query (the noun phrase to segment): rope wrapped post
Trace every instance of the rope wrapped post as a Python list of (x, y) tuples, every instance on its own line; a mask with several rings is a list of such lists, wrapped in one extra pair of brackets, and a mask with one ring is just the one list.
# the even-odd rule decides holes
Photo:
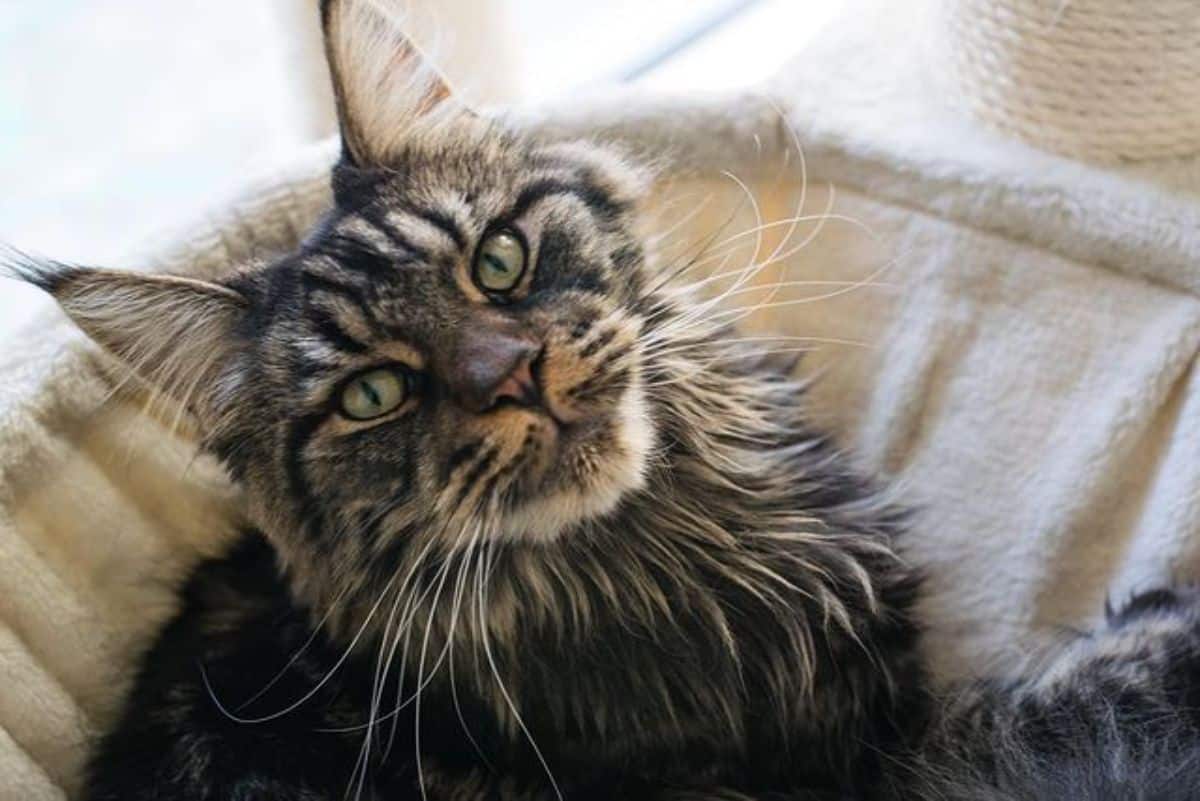
[(981, 119), (1036, 146), (1075, 157), (1106, 163), (1188, 156), (1200, 153), (1200, 3), (1195, 0), (935, 0), (934, 22), (941, 67), (957, 91), (958, 101)]

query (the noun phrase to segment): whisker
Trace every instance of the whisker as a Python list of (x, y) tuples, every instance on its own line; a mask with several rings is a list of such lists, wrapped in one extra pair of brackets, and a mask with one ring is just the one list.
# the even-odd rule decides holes
[(283, 717), (301, 706), (322, 689), (345, 663), (361, 639), (394, 583), (399, 573), (394, 573), (387, 583), (343, 653), (322, 679), (299, 699), (283, 709), (271, 714), (254, 718), (243, 718), (228, 710), (215, 694), (203, 663), (201, 665), (202, 678), (210, 696), (222, 714), (231, 720), (240, 724), (261, 724)]
[(647, 294), (651, 296), (659, 292), (668, 284), (695, 268), (708, 251), (718, 236), (732, 224), (745, 201), (743, 199), (730, 213), (722, 224), (718, 226), (706, 237), (701, 242), (695, 252), (691, 256), (679, 255), (679, 265), (666, 264), (662, 268), (663, 274), (658, 281), (649, 287)]
[[(493, 769), (490, 761), (473, 735), (463, 713), (456, 684), (454, 653), (452, 643), (449, 658), (449, 671), (451, 694), (452, 700), (460, 726), (471, 744), (476, 754), (489, 769)], [(457, 619), (458, 603), (467, 589), (469, 590), (471, 567), (477, 571), (482, 569), (482, 550), (479, 546), (479, 536), (475, 537), (469, 547), (464, 562), (464, 567), (460, 572), (460, 576), (463, 580), (458, 589), (456, 600), (455, 619)], [(471, 608), (469, 598), (466, 607)], [(481, 527), (477, 532), (482, 531)]]
[(237, 711), (241, 711), (252, 704), (264, 695), (281, 680), (307, 650), (318, 638), (324, 625), (329, 619), (340, 600), (346, 594), (346, 588), (343, 588), (317, 623), (306, 640), (279, 672), (259, 690), (237, 707)]
[[(780, 219), (729, 237), (725, 242), (729, 242), (740, 237), (753, 233), (758, 229), (765, 231), (780, 226), (802, 222), (844, 222), (858, 226), (874, 236), (874, 232), (858, 219), (845, 215), (828, 212), (820, 214), (801, 215)], [(741, 268), (731, 272), (715, 272), (706, 277), (680, 287), (684, 290), (696, 290), (730, 277), (747, 268)], [(807, 236), (800, 245), (781, 252), (775, 261), (785, 259), (801, 249), (805, 245), (811, 243), (813, 237)]]
[(481, 627), (481, 638), (485, 655), (498, 688), (515, 721), (525, 736), (547, 776), (558, 801), (565, 801), (558, 783), (547, 761), (521, 716), (506, 687), (500, 674), (491, 646), (484, 611), (487, 605), (487, 592), (495, 562), (496, 544), (494, 539), (488, 543), (489, 556), (483, 586), (479, 595), (479, 619)]
[[(414, 717), (414, 755), (416, 767), (418, 788), (423, 801), (427, 801), (427, 794), (424, 777), (424, 763), (421, 745), (421, 702), (423, 693), (425, 664), (433, 622), (441, 595), (453, 558), (448, 555), (439, 575), (438, 586), (430, 605), (430, 610), (424, 630), (418, 662), (417, 687), (414, 693), (415, 698)], [(431, 674), (435, 673), (437, 666), (435, 665)]]
[[(784, 261), (792, 255), (810, 244), (821, 232), (830, 215), (834, 199), (834, 190), (830, 187), (828, 204), (825, 213), (820, 216), (820, 222), (800, 243), (785, 252), (781, 251), (796, 228), (794, 222), (785, 239), (781, 240), (769, 256), (760, 262), (753, 262), (741, 271), (739, 277), (732, 285), (708, 300), (702, 302), (680, 316), (684, 321), (702, 315), (728, 298), (740, 292), (750, 280), (768, 267)], [(778, 290), (772, 290), (768, 298), (773, 298)], [(748, 291), (756, 291), (758, 287), (751, 287)]]

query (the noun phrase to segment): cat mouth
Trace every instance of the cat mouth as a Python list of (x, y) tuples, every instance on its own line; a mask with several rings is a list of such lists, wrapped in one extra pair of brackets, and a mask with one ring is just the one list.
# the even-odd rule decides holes
[(498, 494), (502, 538), (547, 542), (587, 520), (609, 513), (626, 493), (643, 485), (645, 460), (654, 438), (640, 381), (628, 379), (632, 368), (575, 361), (570, 353), (543, 347), (525, 368), (516, 370), (493, 411), (501, 411), (496, 423), (512, 433), (514, 445), (502, 473), (507, 478), (492, 490)]
[(501, 534), (502, 538), (530, 542), (550, 542), (582, 522), (608, 514), (628, 492), (638, 489), (644, 482), (644, 466), (654, 438), (652, 427), (643, 412), (640, 392), (633, 394), (609, 414), (590, 415), (570, 422), (560, 420), (544, 409), (523, 409), (540, 420), (539, 454), (534, 461), (522, 461), (513, 474), (513, 479), (503, 491)]

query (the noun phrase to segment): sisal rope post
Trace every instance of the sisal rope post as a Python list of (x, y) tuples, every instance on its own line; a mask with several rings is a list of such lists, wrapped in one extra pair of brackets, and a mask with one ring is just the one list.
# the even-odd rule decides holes
[(934, 29), (940, 67), (956, 92), (958, 103), (986, 122), (1039, 147), (1075, 157), (1107, 163), (1200, 155), (1200, 0), (935, 0)]

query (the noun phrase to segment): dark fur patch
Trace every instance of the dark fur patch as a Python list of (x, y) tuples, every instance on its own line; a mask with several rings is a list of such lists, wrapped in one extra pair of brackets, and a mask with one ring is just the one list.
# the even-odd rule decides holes
[(1200, 592), (1188, 587), (1144, 592), (1110, 614), (1107, 627), (1066, 646), (1050, 665), (1046, 675), (984, 682), (959, 689), (959, 697), (936, 710), (923, 745), (917, 751), (896, 759), (891, 774), (894, 795), (915, 801), (1027, 801), (1049, 799), (1064, 801), (1179, 801), (1195, 798), (1200, 784), (1200, 653)]

